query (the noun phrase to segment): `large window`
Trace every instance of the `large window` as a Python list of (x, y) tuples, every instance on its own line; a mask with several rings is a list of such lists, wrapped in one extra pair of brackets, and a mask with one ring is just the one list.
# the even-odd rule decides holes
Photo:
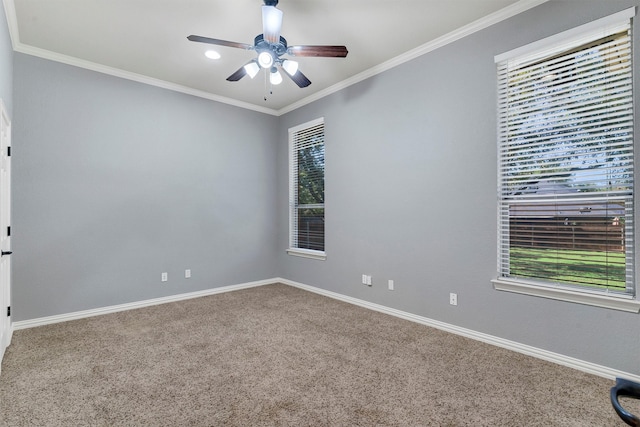
[(324, 180), (325, 160), (324, 121), (323, 118), (289, 129), (290, 195), (289, 199), (290, 211), (290, 238), (289, 253), (291, 254), (323, 259), (325, 248), (325, 204)]
[(498, 280), (519, 282), (534, 287), (560, 288), (568, 291), (626, 298), (634, 295), (633, 188), (633, 110), (630, 20), (632, 9), (546, 41), (496, 57), (498, 68), (498, 131), (499, 217)]

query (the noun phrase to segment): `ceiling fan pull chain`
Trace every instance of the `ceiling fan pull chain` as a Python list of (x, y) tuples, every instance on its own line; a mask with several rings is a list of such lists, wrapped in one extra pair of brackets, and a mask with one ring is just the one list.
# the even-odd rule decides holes
[(264, 93), (265, 93), (264, 97), (264, 101), (267, 101), (267, 73), (263, 73), (264, 75)]

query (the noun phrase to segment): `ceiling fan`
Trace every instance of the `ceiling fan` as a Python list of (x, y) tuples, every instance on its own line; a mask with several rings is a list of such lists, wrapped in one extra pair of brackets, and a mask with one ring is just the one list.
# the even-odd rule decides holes
[(265, 0), (262, 9), (263, 33), (256, 36), (253, 45), (193, 35), (186, 37), (191, 41), (256, 51), (258, 56), (229, 76), (226, 80), (236, 82), (248, 74), (253, 79), (261, 69), (267, 70), (271, 84), (278, 84), (282, 82), (282, 76), (278, 69), (283, 69), (287, 75), (301, 88), (309, 86), (311, 82), (298, 68), (298, 62), (282, 57), (284, 55), (303, 57), (334, 57), (345, 58), (348, 53), (347, 47), (343, 46), (305, 45), (288, 46), (285, 38), (280, 35), (282, 23), (283, 12), (275, 7), (279, 0)]

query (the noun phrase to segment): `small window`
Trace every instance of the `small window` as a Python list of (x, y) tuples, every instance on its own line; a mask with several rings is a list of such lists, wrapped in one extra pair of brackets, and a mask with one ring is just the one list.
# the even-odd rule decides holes
[(324, 120), (323, 118), (289, 129), (290, 177), (290, 245), (288, 253), (313, 258), (324, 259), (325, 243), (325, 199), (324, 182), (325, 160)]
[(634, 245), (633, 136), (632, 53), (629, 12), (625, 10), (623, 19), (599, 25), (590, 25), (588, 31), (572, 31), (567, 37), (553, 38), (553, 44), (540, 43), (497, 57), (498, 78), (498, 280), (516, 281), (535, 287), (554, 287), (576, 292), (625, 297), (634, 296)]

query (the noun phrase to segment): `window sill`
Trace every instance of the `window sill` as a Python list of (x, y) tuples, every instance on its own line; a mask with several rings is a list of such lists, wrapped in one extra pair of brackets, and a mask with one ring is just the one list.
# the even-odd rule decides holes
[(321, 260), (326, 260), (326, 253), (322, 251), (308, 250), (306, 249), (290, 248), (286, 250), (289, 255), (307, 258)]
[(640, 301), (629, 297), (622, 296), (616, 297), (599, 294), (574, 291), (558, 288), (546, 287), (503, 279), (496, 279), (492, 281), (494, 289), (528, 295), (594, 306), (634, 313), (640, 313)]

